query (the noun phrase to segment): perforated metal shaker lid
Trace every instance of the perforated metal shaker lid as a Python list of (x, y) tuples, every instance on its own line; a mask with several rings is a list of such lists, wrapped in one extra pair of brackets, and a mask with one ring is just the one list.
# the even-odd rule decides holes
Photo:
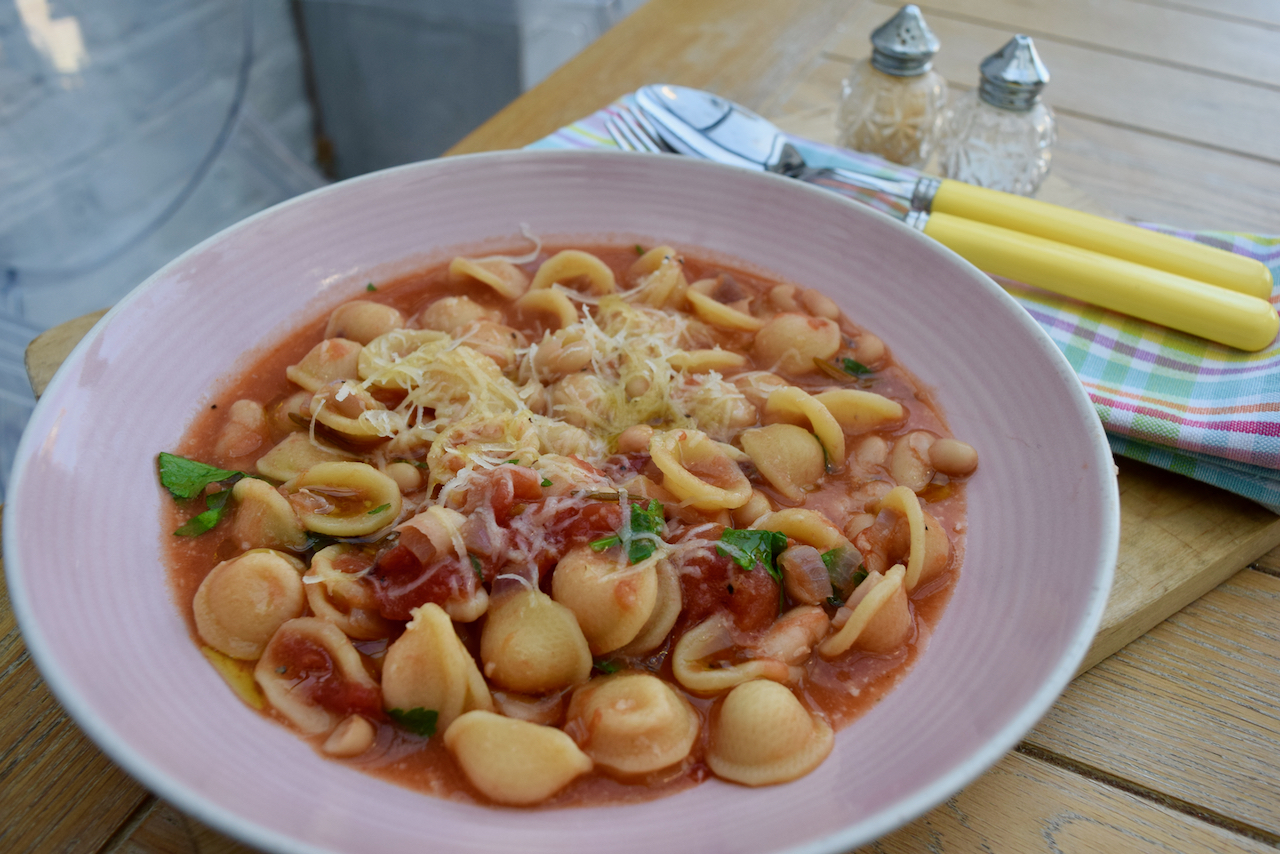
[(1049, 81), (1049, 72), (1040, 59), (1031, 38), (1021, 34), (1015, 36), (998, 51), (985, 59), (980, 66), (981, 79), (979, 87), (979, 96), (985, 102), (999, 108), (1015, 111), (1028, 111), (1038, 102), (1041, 91)]
[(933, 56), (940, 49), (940, 42), (927, 25), (918, 7), (913, 4), (908, 4), (898, 11), (896, 15), (873, 31), (871, 38), (873, 49), (871, 63), (878, 71), (895, 76), (917, 76), (930, 70)]

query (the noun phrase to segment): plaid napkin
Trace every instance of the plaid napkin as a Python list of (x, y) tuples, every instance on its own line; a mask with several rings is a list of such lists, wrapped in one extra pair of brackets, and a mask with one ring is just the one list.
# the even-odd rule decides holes
[[(1007, 280), (997, 280), (1037, 320), (1066, 356), (1093, 402), (1114, 452), (1243, 495), (1280, 514), (1280, 340), (1259, 353), (1247, 353)], [(1268, 266), (1280, 283), (1280, 237), (1224, 232), (1189, 232), (1149, 225), (1145, 226), (1257, 259)], [(857, 167), (892, 179), (919, 175), (871, 155), (836, 148), (797, 137), (788, 137), (811, 166)], [(612, 107), (597, 112), (527, 147), (533, 149), (615, 147), (603, 125)], [(905, 212), (891, 199), (869, 195), (862, 201), (900, 219)], [(1271, 303), (1280, 303), (1280, 290), (1272, 290)]]

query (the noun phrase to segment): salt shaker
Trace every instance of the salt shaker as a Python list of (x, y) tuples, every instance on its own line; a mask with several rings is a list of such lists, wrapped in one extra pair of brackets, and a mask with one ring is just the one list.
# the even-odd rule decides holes
[(930, 158), (940, 133), (947, 100), (947, 86), (944, 78), (932, 69), (932, 58), (941, 45), (924, 20), (918, 7), (912, 4), (903, 7), (896, 15), (873, 32), (871, 38), (873, 51), (869, 60), (855, 63), (842, 87), (842, 99), (837, 120), (839, 146), (879, 155), (890, 161), (909, 166), (921, 166)]
[(1017, 35), (996, 53), (986, 58), (980, 65), (981, 80), (978, 88), (960, 96), (948, 119), (939, 150), (939, 168), (944, 176), (980, 186), (1028, 196), (1034, 194), (1048, 173), (1056, 132), (1054, 114), (1040, 99), (1040, 93), (1049, 80), (1049, 73), (1041, 61), (1029, 36)]

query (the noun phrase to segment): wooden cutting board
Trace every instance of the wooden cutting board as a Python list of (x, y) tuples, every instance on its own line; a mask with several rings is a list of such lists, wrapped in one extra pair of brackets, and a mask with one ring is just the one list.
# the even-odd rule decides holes
[[(1081, 670), (1088, 669), (1280, 544), (1280, 518), (1250, 501), (1172, 473), (1126, 459), (1117, 458), (1122, 521), (1118, 562), (1112, 591), (1098, 633)], [(78, 342), (104, 314), (103, 310), (54, 327), (36, 338), (26, 350), (26, 369), (37, 397), (44, 391), (56, 370)]]

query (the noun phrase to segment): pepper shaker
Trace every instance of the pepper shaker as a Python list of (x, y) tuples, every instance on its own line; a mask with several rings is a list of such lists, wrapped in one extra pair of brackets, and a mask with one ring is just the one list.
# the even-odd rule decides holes
[(838, 116), (838, 145), (878, 155), (893, 162), (910, 166), (921, 166), (930, 158), (940, 134), (947, 100), (947, 86), (944, 78), (932, 69), (932, 58), (941, 46), (916, 5), (908, 4), (871, 34), (872, 54), (868, 60), (855, 63), (842, 86), (842, 98)]
[(1017, 35), (997, 52), (984, 60), (980, 66), (981, 79), (978, 88), (961, 96), (949, 116), (939, 151), (939, 168), (944, 176), (980, 186), (1028, 196), (1034, 194), (1048, 173), (1056, 131), (1054, 113), (1040, 98), (1040, 93), (1049, 80), (1049, 73), (1041, 61), (1029, 36)]

